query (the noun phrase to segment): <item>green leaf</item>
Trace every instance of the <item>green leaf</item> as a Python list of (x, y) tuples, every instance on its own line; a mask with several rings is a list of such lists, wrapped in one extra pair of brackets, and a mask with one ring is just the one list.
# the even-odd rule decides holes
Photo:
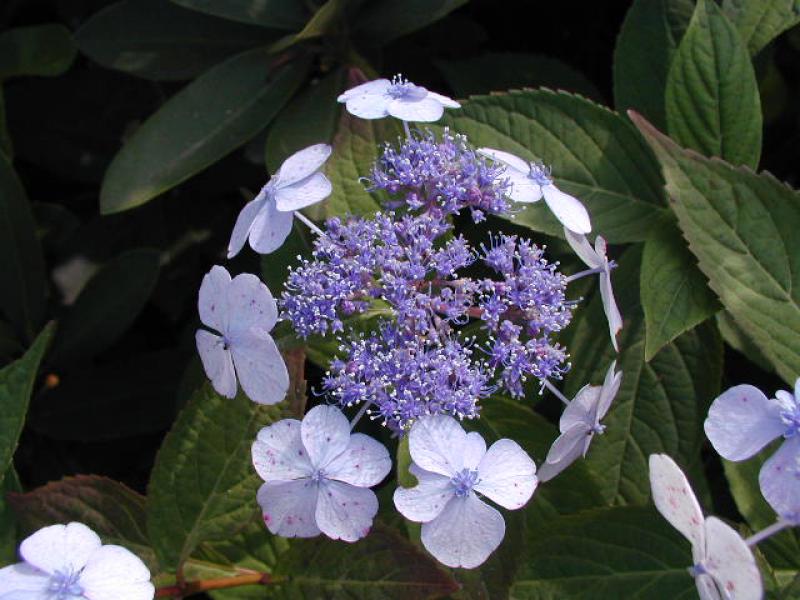
[[(730, 486), (730, 490), (739, 511), (747, 521), (753, 531), (762, 529), (774, 523), (777, 518), (776, 514), (763, 497), (760, 488), (758, 478), (762, 465), (777, 449), (785, 440), (781, 439), (750, 459), (740, 462), (732, 462), (722, 459), (725, 475)], [(800, 537), (795, 529), (791, 529), (773, 536), (759, 544), (759, 548), (764, 554), (775, 571), (800, 571)]]
[(333, 33), (342, 31), (342, 18), (347, 5), (350, 0), (326, 0), (315, 12), (300, 32), (294, 36), (292, 43), (304, 40), (311, 39)]
[(767, 372), (773, 372), (774, 368), (770, 362), (736, 322), (732, 316), (726, 311), (722, 310), (716, 314), (716, 323), (722, 337), (725, 342), (758, 366), (758, 367)]
[[(380, 208), (375, 198), (367, 192), (364, 185), (359, 179), (369, 175), (372, 163), (377, 159), (381, 144), (386, 141), (393, 141), (401, 135), (400, 125), (393, 119), (367, 120), (352, 116), (345, 110), (341, 110), (337, 131), (333, 141), (334, 152), (325, 165), (325, 172), (331, 181), (333, 188), (332, 194), (321, 207), (321, 214), (315, 215), (321, 218), (331, 216), (350, 214), (361, 215), (373, 213)], [(363, 83), (366, 79), (362, 73), (356, 69), (350, 69), (347, 80), (347, 89)]]
[(46, 351), (54, 330), (52, 322), (46, 326), (22, 358), (4, 367), (0, 372), (0, 485), (5, 474), (9, 469), (24, 424), (29, 403), (39, 366)]
[(45, 24), (35, 26), (14, 28), (0, 34), (0, 80), (11, 77), (31, 75), (38, 76), (58, 76), (70, 67), (76, 54), (76, 49), (69, 30), (60, 24)]
[(75, 32), (75, 40), (79, 50), (103, 66), (152, 80), (183, 80), (193, 78), (226, 57), (243, 51), (255, 45), (268, 43), (276, 37), (260, 27), (245, 25), (215, 18), (199, 12), (187, 10), (165, 0), (121, 0), (96, 13)]
[[(474, 146), (495, 148), (516, 154), (528, 160), (539, 160), (552, 166), (554, 179), (560, 188), (582, 200), (591, 214), (593, 228), (612, 243), (644, 240), (650, 227), (664, 212), (663, 180), (654, 157), (627, 121), (611, 111), (579, 96), (547, 90), (526, 90), (494, 95), (472, 97), (457, 111), (447, 112), (443, 122), (454, 130), (467, 135)], [(563, 228), (541, 201), (526, 207), (514, 215), (513, 222), (549, 234), (563, 237)]]
[(3, 480), (0, 484), (0, 567), (13, 563), (17, 561), (17, 520), (8, 500), (8, 494), (12, 492), (21, 492), (21, 485), (13, 466), (10, 466), (7, 471)]
[(695, 7), (695, 0), (635, 0), (628, 12), (619, 34), (614, 53), (614, 95), (616, 109), (621, 112), (631, 108), (637, 110), (662, 129), (666, 127), (665, 93), (669, 69), (679, 43), (689, 23)]
[(688, 249), (679, 231), (673, 224), (669, 223), (657, 228), (644, 245), (640, 282), (642, 307), (644, 312), (646, 328), (645, 360), (649, 362), (661, 348), (682, 333), (691, 329), (713, 315), (721, 308), (716, 298), (709, 288), (706, 279), (697, 267), (695, 258)]
[(682, 145), (696, 150), (708, 156), (719, 156), (734, 164), (744, 164), (756, 168), (761, 151), (762, 119), (758, 86), (750, 56), (738, 33), (712, 0), (699, 0), (690, 24), (678, 48), (668, 75), (665, 101), (668, 132)]
[(176, 4), (186, 8), (206, 13), (227, 19), (244, 23), (259, 25), (265, 27), (294, 31), (302, 28), (308, 17), (307, 4), (301, 0), (171, 0)]
[(251, 466), (250, 446), (258, 430), (278, 417), (278, 408), (257, 405), (240, 393), (234, 400), (217, 395), (207, 384), (196, 392), (177, 420), (158, 452), (148, 488), (148, 531), (161, 567), (167, 571), (179, 570), (201, 542), (225, 539), (256, 510), (255, 499), (259, 481)]
[(463, 98), (475, 94), (485, 94), (495, 91), (533, 87), (545, 87), (565, 90), (583, 95), (596, 100), (602, 100), (602, 95), (592, 83), (581, 73), (563, 62), (543, 55), (520, 53), (496, 53), (490, 52), (475, 57), (456, 60), (438, 60), (434, 62), (442, 72), (456, 96)]
[(783, 32), (800, 23), (800, 3), (796, 0), (722, 0), (722, 10), (729, 19), (737, 28), (741, 37), (746, 43), (750, 54), (754, 56), (769, 43)]
[(147, 538), (145, 523), (145, 498), (117, 481), (94, 475), (80, 475), (73, 477), (68, 477), (35, 489), (27, 493), (9, 495), (9, 503), (17, 515), (23, 529), (28, 533), (48, 525), (73, 521), (82, 522), (97, 532), (105, 542), (121, 545), (129, 549), (146, 562), (152, 570), (155, 566), (155, 558)]
[(433, 558), (392, 529), (376, 524), (367, 537), (355, 544), (343, 544), (324, 539), (294, 541), (289, 551), (279, 558), (273, 574), (287, 576), (288, 582), (273, 585), (270, 598), (283, 599), (310, 598), (324, 598), (328, 600), (400, 600), (442, 597), (459, 589), (456, 582)]
[(0, 279), (3, 283), (0, 293), (0, 307), (23, 339), (31, 340), (44, 318), (47, 288), (44, 259), (39, 241), (36, 235), (36, 225), (24, 190), (9, 161), (0, 153)]
[(468, 0), (375, 0), (362, 10), (355, 28), (361, 35), (378, 43), (385, 44), (397, 38), (417, 30), (421, 29), (434, 22), (441, 19), (454, 10), (465, 4)]
[(119, 338), (132, 324), (147, 302), (158, 278), (160, 263), (160, 252), (149, 249), (136, 249), (124, 253), (114, 258), (97, 271), (82, 290), (74, 304), (61, 321), (49, 360), (56, 364), (66, 364), (82, 358), (90, 357), (104, 350)]
[(235, 56), (210, 70), (178, 92), (138, 128), (116, 156), (107, 170), (100, 193), (101, 211), (105, 214), (126, 210), (145, 203), (214, 163), (253, 137), (268, 124), (304, 80), (308, 63), (304, 60), (270, 69), (270, 55), (266, 49), (256, 49)]
[(529, 528), (527, 533), (528, 551), (509, 595), (518, 600), (546, 600), (579, 598), (586, 600), (617, 598), (648, 600), (652, 598), (693, 599), (697, 597), (696, 586), (686, 570), (693, 563), (689, 544), (654, 509), (625, 507), (599, 510), (557, 518), (539, 527)]
[(761, 350), (787, 382), (793, 384), (800, 370), (800, 240), (796, 233), (800, 227), (800, 200), (797, 193), (767, 173), (757, 174), (745, 168), (737, 168), (719, 160), (710, 160), (683, 149), (640, 117), (634, 114), (635, 122), (662, 162), (669, 196), (681, 200), (672, 204), (683, 233), (712, 289), (737, 323)]
[(568, 344), (572, 357), (572, 368), (567, 377), (567, 396), (572, 397), (585, 383), (600, 385), (612, 360), (617, 360), (617, 369), (623, 372), (621, 387), (604, 421), (606, 428), (605, 435), (595, 437), (586, 459), (588, 467), (600, 477), (601, 492), (608, 502), (642, 504), (649, 498), (648, 457), (650, 453), (662, 452), (670, 455), (680, 464), (691, 468), (699, 459), (700, 448), (704, 438), (702, 426), (709, 404), (719, 391), (722, 365), (722, 343), (713, 325), (704, 323), (664, 346), (649, 363), (644, 360), (645, 332), (644, 317), (639, 301), (639, 274), (641, 251), (638, 246), (626, 250), (611, 278), (625, 324), (619, 336), (620, 354), (615, 355), (608, 339), (608, 332), (599, 294), (595, 294), (578, 319)]
[(345, 70), (339, 69), (320, 80), (309, 84), (297, 97), (282, 110), (271, 125), (266, 139), (265, 154), (267, 168), (270, 173), (275, 173), (286, 158), (295, 152), (316, 143), (330, 143), (336, 130), (341, 106), (335, 99), (344, 89)]

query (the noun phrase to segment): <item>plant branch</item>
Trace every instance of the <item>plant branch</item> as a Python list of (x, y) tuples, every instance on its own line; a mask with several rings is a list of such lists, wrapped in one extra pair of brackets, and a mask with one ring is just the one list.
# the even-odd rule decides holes
[(159, 588), (156, 591), (155, 597), (160, 598), (179, 598), (207, 591), (221, 589), (250, 585), (267, 585), (276, 583), (282, 581), (282, 578), (273, 578), (269, 573), (249, 572), (235, 576), (223, 578), (198, 580)]

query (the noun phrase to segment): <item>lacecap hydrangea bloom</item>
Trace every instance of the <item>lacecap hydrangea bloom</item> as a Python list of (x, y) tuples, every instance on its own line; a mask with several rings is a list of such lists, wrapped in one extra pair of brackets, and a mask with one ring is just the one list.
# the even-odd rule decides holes
[(125, 548), (115, 545), (103, 545), (98, 535), (88, 527), (78, 522), (45, 526), (21, 542), (19, 551), (22, 562), (0, 569), (0, 600), (152, 600), (155, 592), (148, 569), (138, 557)]
[(752, 457), (769, 443), (778, 438), (785, 438), (780, 447), (763, 465), (759, 475), (761, 491), (767, 501), (781, 518), (800, 525), (800, 379), (797, 379), (793, 393), (786, 391), (778, 391), (773, 399), (767, 398), (765, 394), (752, 385), (738, 385), (729, 389), (713, 401), (704, 424), (705, 432), (715, 449), (722, 457), (732, 461), (740, 461)]

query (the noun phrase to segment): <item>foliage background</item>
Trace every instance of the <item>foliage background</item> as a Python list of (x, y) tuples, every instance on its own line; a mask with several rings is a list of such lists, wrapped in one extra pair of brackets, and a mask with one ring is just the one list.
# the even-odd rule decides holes
[[(422, 597), (452, 594), (460, 598), (691, 597), (688, 547), (648, 507), (646, 454), (667, 451), (689, 470), (706, 509), (752, 529), (769, 523), (771, 516), (757, 493), (755, 465), (724, 465), (708, 448), (700, 428), (708, 405), (721, 388), (748, 381), (770, 393), (792, 384), (800, 369), (798, 197), (777, 181), (798, 185), (800, 8), (787, 0), (639, 0), (632, 2), (445, 0), (270, 0), (254, 24), (240, 1), (206, 0), (9, 0), (0, 5), (0, 365), (0, 468), (6, 493), (0, 508), (0, 562), (12, 561), (16, 540), (36, 526), (76, 517), (140, 553), (166, 585), (181, 568), (189, 578), (235, 573), (237, 564), (292, 578), (269, 589), (277, 597)], [(625, 322), (619, 360), (626, 377), (604, 435), (585, 462), (541, 490), (524, 514), (506, 514), (509, 535), (497, 555), (478, 571), (454, 573), (441, 569), (423, 554), (390, 508), (394, 479), (383, 485), (381, 521), (367, 540), (345, 550), (342, 544), (275, 541), (257, 521), (248, 453), (253, 431), (281, 414), (298, 414), (332, 350), (318, 339), (302, 347), (287, 329), (278, 332), (295, 380), (289, 401), (277, 409), (256, 410), (243, 398), (227, 403), (210, 392), (195, 354), (196, 295), (203, 273), (222, 260), (238, 210), (289, 153), (310, 143), (332, 139), (337, 149), (327, 172), (339, 190), (315, 217), (372, 210), (375, 201), (354, 184), (381, 140), (398, 132), (391, 124), (359, 123), (342, 115), (334, 97), (360, 76), (403, 73), (420, 85), (470, 101), (443, 121), (480, 143), (552, 162), (558, 183), (584, 200), (621, 266), (613, 276)], [(558, 406), (531, 391), (523, 404), (493, 397), (476, 424), (488, 437), (514, 437), (540, 462), (554, 436)], [(566, 336), (575, 364), (565, 386), (573, 393), (588, 380), (598, 382), (613, 357), (594, 288), (585, 287), (586, 305)], [(795, 598), (799, 550), (796, 536), (786, 533), (764, 547), (764, 569), (771, 596)], [(233, 271), (260, 272), (273, 291), (280, 288), (285, 267), (309, 242), (298, 228), (283, 251), (264, 260), (246, 251), (229, 264)], [(545, 214), (535, 208), (488, 229), (514, 229), (547, 244), (566, 271), (579, 270)], [(218, 598), (262, 597), (263, 590), (215, 592)], [(631, 107), (678, 143), (661, 138), (646, 122), (624, 115)], [(461, 224), (466, 235), (480, 240), (487, 230)], [(738, 165), (773, 173), (775, 180)], [(700, 156), (721, 156), (731, 165)]]

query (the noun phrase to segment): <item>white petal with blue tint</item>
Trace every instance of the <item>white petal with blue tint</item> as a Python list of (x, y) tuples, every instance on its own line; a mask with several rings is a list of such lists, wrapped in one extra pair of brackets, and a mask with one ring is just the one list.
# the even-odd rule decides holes
[(114, 545), (106, 545), (92, 554), (78, 581), (79, 585), (83, 588), (85, 597), (94, 600), (151, 600), (154, 595), (154, 587), (150, 580), (150, 572), (138, 557), (123, 547)]
[(513, 154), (496, 149), (483, 147), (478, 149), (476, 153), (489, 158), (497, 162), (502, 163), (526, 177), (530, 171), (530, 166), (529, 162)]
[(594, 247), (590, 244), (585, 235), (575, 233), (565, 227), (564, 233), (566, 240), (579, 258), (589, 267), (594, 269), (604, 266), (606, 261), (604, 256), (600, 257)]
[(412, 426), (409, 436), (409, 449), (412, 460), (422, 469), (450, 477), (454, 475), (461, 470), (463, 463), (463, 449), (466, 442), (466, 433), (454, 418), (444, 415), (423, 416)]
[(418, 479), (418, 485), (411, 488), (398, 487), (393, 498), (396, 509), (406, 518), (415, 522), (426, 522), (432, 520), (441, 513), (447, 503), (454, 495), (454, 487), (450, 482), (450, 478), (439, 474), (426, 471), (412, 463), (409, 470)]
[(781, 446), (763, 465), (759, 474), (759, 483), (763, 496), (779, 516), (793, 522), (800, 523), (800, 436), (796, 434), (784, 442)]
[(20, 555), (27, 563), (50, 574), (67, 570), (74, 572), (81, 570), (86, 564), (89, 558), (102, 544), (98, 535), (86, 526), (77, 522), (73, 522), (66, 525), (54, 525), (42, 528), (23, 541), (19, 548)]
[(289, 481), (277, 481), (264, 483), (259, 489), (257, 495), (257, 500), (262, 510), (263, 520), (271, 533), (285, 537), (313, 537), (320, 534), (320, 530), (316, 524), (315, 514), (316, 510), (319, 484), (308, 479), (300, 479)]
[(204, 330), (197, 330), (196, 335), (196, 345), (206, 374), (211, 381), (216, 392), (225, 397), (232, 398), (236, 397), (237, 387), (236, 377), (230, 350), (224, 348), (224, 342), (221, 337)]
[(578, 392), (573, 399), (565, 408), (559, 420), (559, 429), (563, 433), (577, 424), (582, 424), (590, 427), (592, 424), (592, 416), (596, 406), (599, 402), (601, 393), (601, 386), (584, 385)]
[(475, 491), (479, 492), (498, 504), (512, 510), (520, 508), (528, 502), (537, 486), (536, 467), (533, 461), (523, 449), (515, 442), (509, 439), (501, 439), (494, 443), (488, 450), (478, 466), (478, 480), (474, 487)]
[(387, 107), (388, 114), (404, 121), (427, 122), (433, 122), (439, 120), (442, 116), (444, 112), (444, 107), (436, 98), (427, 97), (421, 100), (412, 99), (408, 100), (401, 98), (391, 100)]
[(769, 399), (759, 390), (752, 385), (738, 385), (729, 389), (714, 400), (704, 424), (705, 433), (718, 453), (728, 460), (737, 461), (749, 458), (757, 453), (771, 441), (784, 433), (785, 427), (781, 419), (779, 403)]
[(242, 333), (237, 333), (236, 337), (232, 339), (230, 348), (234, 366), (240, 385), (248, 397), (256, 403), (269, 405), (278, 403), (285, 398), (289, 385), (289, 375), (284, 361), (273, 339), (269, 334), (257, 329), (253, 329)]
[(449, 567), (473, 568), (481, 565), (499, 545), (505, 534), (505, 523), (500, 513), (477, 498), (473, 493), (463, 497), (453, 497), (438, 516), (431, 521), (423, 524), (421, 531), (421, 540), (426, 549), (439, 561)]
[(198, 306), (201, 323), (221, 333), (226, 331), (229, 319), (229, 312), (227, 303), (228, 299), (227, 291), (231, 281), (230, 275), (225, 268), (217, 265), (212, 267), (210, 271), (203, 277), (198, 297)]
[(305, 477), (311, 477), (314, 471), (313, 467), (302, 443), (300, 432), (301, 422), (295, 419), (284, 419), (260, 430), (251, 448), (252, 459), (256, 472), (265, 482), (297, 479)]
[(366, 536), (378, 511), (378, 504), (377, 497), (370, 489), (354, 486), (334, 480), (329, 480), (320, 485), (316, 515), (316, 522), (321, 531), (328, 537), (349, 542), (353, 542)]
[(229, 314), (228, 327), (224, 332), (234, 337), (240, 333), (256, 328), (261, 331), (269, 332), (275, 325), (278, 314), (276, 301), (267, 286), (255, 275), (248, 273), (242, 273), (233, 279), (227, 289), (227, 303)]
[[(316, 144), (298, 151), (287, 158), (281, 165), (275, 176), (277, 180), (275, 186), (276, 190), (280, 190), (297, 183), (309, 177), (321, 168), (330, 156), (332, 152), (332, 147), (327, 144)], [(281, 207), (280, 203), (278, 203), (279, 210), (287, 210)]]
[(351, 435), (346, 449), (340, 454), (324, 465), (320, 465), (328, 479), (333, 479), (359, 487), (371, 487), (381, 482), (388, 474), (391, 469), (392, 463), (387, 450), (385, 446), (367, 435), (356, 433)]
[(616, 372), (616, 362), (614, 360), (607, 371), (601, 390), (600, 397), (594, 416), (594, 423), (599, 422), (607, 413), (613, 400), (616, 396), (621, 385), (622, 377), (622, 372)]
[(446, 96), (434, 92), (428, 91), (427, 94), (428, 98), (432, 98), (438, 102), (446, 108), (456, 109), (461, 107), (461, 104), (455, 100)]
[(0, 568), (0, 600), (15, 600), (15, 598), (46, 598), (45, 593), (48, 589), (50, 582), (50, 576), (45, 572), (23, 562)]
[(482, 436), (476, 432), (468, 432), (466, 438), (462, 453), (463, 458), (461, 467), (472, 470), (476, 470), (481, 461), (484, 457), (487, 451), (486, 444)]
[(318, 405), (311, 409), (305, 416), (301, 425), (301, 436), (312, 463), (319, 468), (323, 468), (347, 449), (350, 441), (350, 429), (349, 422), (342, 412), (336, 407), (325, 405)]
[(338, 96), (337, 101), (340, 103), (344, 103), (349, 99), (357, 96), (370, 95), (385, 95), (391, 85), (391, 81), (387, 79), (379, 79), (360, 84), (346, 91)]
[(564, 470), (574, 462), (584, 455), (586, 439), (590, 437), (586, 426), (579, 423), (563, 432), (554, 442), (549, 451), (544, 462), (540, 466), (537, 472), (538, 479), (542, 482), (549, 481)]
[(254, 223), (258, 215), (263, 208), (266, 201), (267, 186), (265, 185), (257, 196), (251, 201), (246, 204), (238, 215), (228, 246), (227, 258), (232, 258), (240, 252), (250, 235)]
[(291, 185), (277, 189), (275, 196), (277, 210), (283, 212), (299, 210), (322, 201), (332, 193), (332, 184), (325, 175), (319, 172), (311, 175)]
[(382, 93), (358, 93), (347, 96), (346, 103), (346, 108), (349, 113), (357, 117), (365, 119), (377, 119), (386, 117), (389, 114), (387, 108), (392, 99), (388, 96)]
[(760, 572), (752, 552), (738, 533), (728, 525), (714, 517), (708, 517), (705, 523), (706, 539), (706, 554), (704, 566), (719, 588), (729, 598), (737, 600), (762, 600), (764, 592)]
[(250, 231), (249, 240), (251, 248), (259, 254), (269, 254), (281, 247), (290, 234), (292, 229), (294, 216), (292, 212), (282, 212), (277, 210), (274, 199), (266, 202), (254, 221)]
[(564, 227), (578, 234), (585, 234), (591, 232), (591, 224), (588, 212), (580, 201), (559, 189), (554, 184), (541, 186), (545, 202), (556, 217)]

